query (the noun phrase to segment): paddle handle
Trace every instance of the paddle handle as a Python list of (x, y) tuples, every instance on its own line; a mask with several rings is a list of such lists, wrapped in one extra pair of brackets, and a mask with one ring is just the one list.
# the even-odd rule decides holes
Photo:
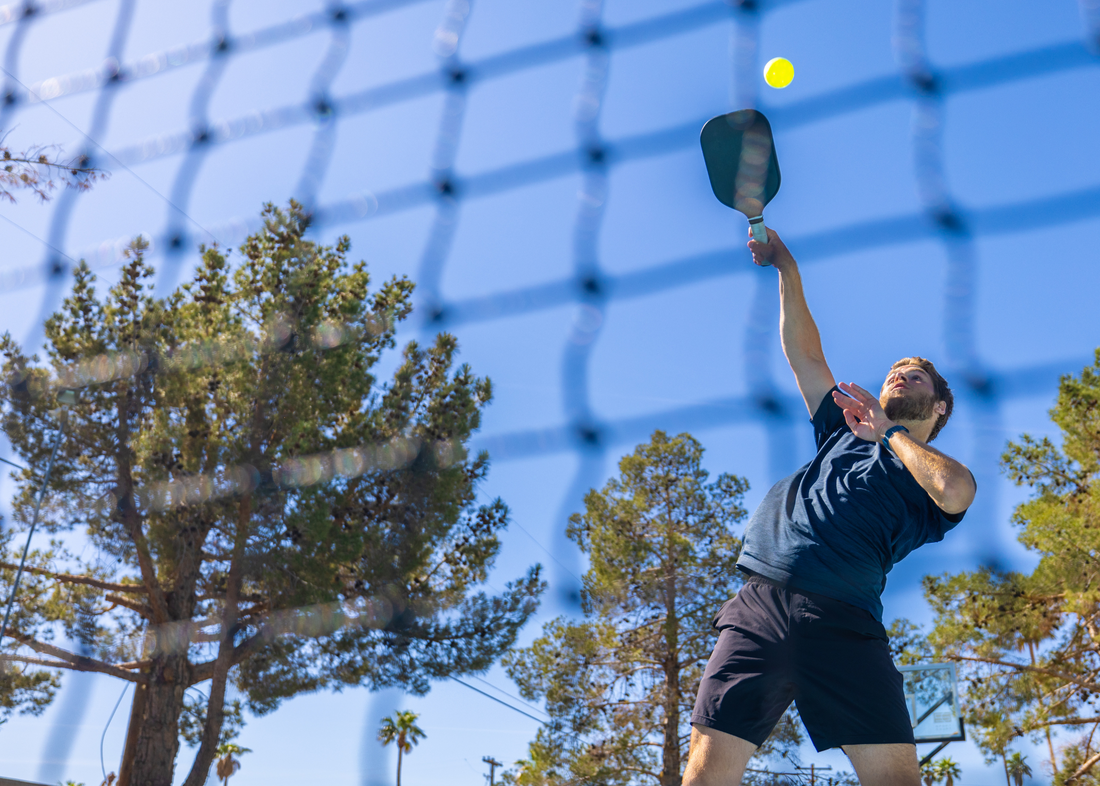
[(768, 243), (767, 232), (762, 215), (754, 217), (749, 217), (748, 221), (751, 229), (754, 240), (764, 244)]
[[(767, 232), (762, 215), (748, 218), (753, 238), (758, 242), (768, 244)], [(763, 266), (769, 266), (769, 263), (765, 262)]]

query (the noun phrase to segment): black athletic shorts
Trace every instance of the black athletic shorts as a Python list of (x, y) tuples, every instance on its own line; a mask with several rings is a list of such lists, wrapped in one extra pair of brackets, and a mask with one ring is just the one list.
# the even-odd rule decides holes
[(849, 744), (915, 743), (901, 676), (892, 662), (885, 627), (868, 611), (828, 597), (787, 588), (753, 574), (734, 598), (724, 603), (713, 624), (721, 633), (703, 675), (691, 722), (734, 735), (760, 746), (793, 700), (817, 751)]

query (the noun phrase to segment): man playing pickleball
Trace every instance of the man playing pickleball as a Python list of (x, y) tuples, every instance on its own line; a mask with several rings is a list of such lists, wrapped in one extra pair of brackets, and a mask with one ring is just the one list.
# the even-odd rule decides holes
[(738, 595), (723, 605), (714, 622), (720, 636), (702, 678), (692, 718), (693, 731), (683, 786), (738, 786), (750, 756), (764, 742), (793, 699), (817, 751), (840, 746), (849, 757), (863, 786), (920, 786), (920, 773), (902, 678), (891, 660), (880, 599), (889, 569), (915, 548), (938, 539), (961, 521), (977, 490), (972, 474), (965, 466), (928, 445), (950, 417), (954, 397), (932, 363), (916, 356), (902, 359), (891, 368), (877, 398), (855, 384), (836, 383), (823, 354), (819, 334), (805, 300), (797, 264), (777, 234), (768, 229), (769, 243), (748, 242), (756, 264), (771, 264), (779, 271), (782, 345), (811, 416), (818, 452), (813, 460), (770, 490), (747, 526), (738, 567), (748, 575)]

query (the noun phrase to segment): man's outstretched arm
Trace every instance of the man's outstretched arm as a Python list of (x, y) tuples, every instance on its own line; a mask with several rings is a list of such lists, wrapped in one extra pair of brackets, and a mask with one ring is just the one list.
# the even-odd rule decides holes
[(824, 397), (836, 383), (823, 353), (819, 332), (806, 303), (797, 263), (776, 232), (768, 228), (769, 241), (766, 245), (750, 239), (748, 245), (756, 264), (767, 263), (775, 267), (779, 274), (780, 300), (781, 304), (780, 329), (783, 351), (792, 369), (798, 386), (811, 417), (815, 414)]

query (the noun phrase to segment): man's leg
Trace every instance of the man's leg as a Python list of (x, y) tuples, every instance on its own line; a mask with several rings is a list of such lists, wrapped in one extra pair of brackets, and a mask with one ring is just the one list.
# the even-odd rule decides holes
[(693, 724), (688, 761), (682, 782), (683, 786), (739, 786), (748, 761), (757, 748), (755, 744), (736, 736), (710, 728)]
[(915, 744), (864, 744), (841, 746), (851, 761), (862, 786), (921, 786), (920, 773)]

